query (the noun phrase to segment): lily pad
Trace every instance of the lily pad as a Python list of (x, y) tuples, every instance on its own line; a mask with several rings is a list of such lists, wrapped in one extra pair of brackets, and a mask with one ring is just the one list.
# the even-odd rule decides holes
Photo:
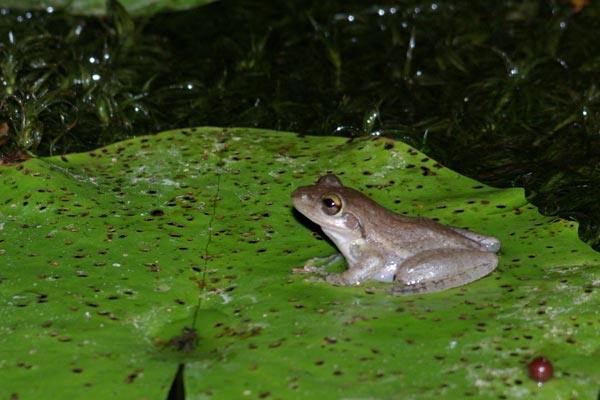
[[(577, 238), (577, 223), (540, 215), (525, 199), (521, 189), (494, 189), (459, 175), (403, 143), (382, 138), (311, 137), (279, 132), (244, 129), (197, 128), (174, 131), (122, 142), (87, 153), (37, 159), (0, 170), (4, 190), (0, 195), (0, 348), (1, 398), (31, 398), (69, 396), (104, 398), (165, 398), (179, 365), (184, 365), (186, 398), (390, 398), (474, 397), (479, 398), (594, 398), (600, 386), (597, 361), (600, 350), (597, 312), (600, 256)], [(322, 239), (317, 228), (293, 212), (289, 195), (297, 186), (309, 184), (326, 172), (336, 173), (347, 185), (361, 190), (388, 208), (409, 215), (420, 215), (495, 236), (502, 240), (499, 268), (489, 276), (471, 284), (444, 292), (403, 297), (390, 296), (371, 287), (336, 287), (289, 273), (310, 258), (335, 253), (332, 243)], [(554, 364), (554, 378), (540, 387), (527, 377), (527, 362), (542, 354)]]

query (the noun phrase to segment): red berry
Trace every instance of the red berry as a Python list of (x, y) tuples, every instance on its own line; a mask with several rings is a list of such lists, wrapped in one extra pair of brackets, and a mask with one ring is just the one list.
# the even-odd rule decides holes
[(552, 364), (549, 360), (544, 357), (538, 357), (530, 362), (529, 367), (529, 377), (537, 382), (541, 384), (547, 381), (552, 378), (553, 374), (553, 368)]

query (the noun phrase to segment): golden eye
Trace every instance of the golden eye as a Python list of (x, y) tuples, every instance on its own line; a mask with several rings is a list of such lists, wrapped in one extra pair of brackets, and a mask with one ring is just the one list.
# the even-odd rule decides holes
[(329, 215), (336, 215), (341, 211), (342, 207), (342, 202), (339, 196), (335, 194), (325, 194), (322, 199), (322, 208), (325, 213)]

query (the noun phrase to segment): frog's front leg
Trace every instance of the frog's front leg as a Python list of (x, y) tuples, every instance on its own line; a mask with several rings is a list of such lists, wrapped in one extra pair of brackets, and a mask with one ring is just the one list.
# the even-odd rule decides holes
[(326, 281), (334, 285), (340, 286), (359, 285), (364, 282), (373, 279), (381, 264), (381, 260), (377, 257), (368, 257), (360, 260), (341, 273), (328, 273), (325, 277)]
[(491, 252), (466, 249), (437, 249), (423, 252), (405, 260), (398, 269), (393, 280), (403, 285), (394, 288), (392, 292), (396, 295), (401, 295), (419, 293), (436, 292), (460, 286), (479, 279), (489, 274), (497, 267), (498, 259), (495, 253)]

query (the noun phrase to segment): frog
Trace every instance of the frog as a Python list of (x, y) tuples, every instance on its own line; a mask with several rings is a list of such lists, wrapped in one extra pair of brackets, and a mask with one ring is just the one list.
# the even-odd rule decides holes
[(342, 273), (328, 272), (329, 263), (319, 267), (315, 266), (315, 259), (309, 260), (303, 267), (294, 269), (295, 273), (311, 273), (335, 286), (353, 286), (372, 281), (392, 283), (391, 294), (398, 295), (438, 292), (467, 284), (487, 276), (497, 268), (500, 242), (497, 238), (472, 231), (468, 229), (445, 225), (427, 217), (403, 215), (387, 209), (356, 189), (344, 186), (337, 175), (329, 173), (319, 178), (316, 184), (299, 187), (292, 192), (291, 199), (297, 211), (319, 226), (322, 231), (335, 245), (348, 266)]

